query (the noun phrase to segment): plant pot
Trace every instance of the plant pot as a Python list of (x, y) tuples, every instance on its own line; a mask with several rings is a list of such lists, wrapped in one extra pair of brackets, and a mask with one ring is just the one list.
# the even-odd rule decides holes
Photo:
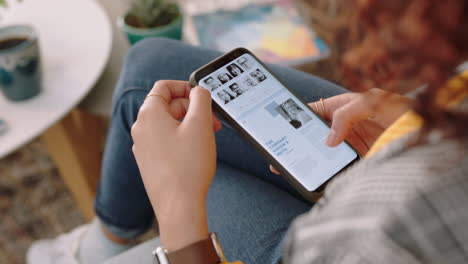
[(170, 23), (166, 25), (152, 28), (139, 28), (128, 25), (125, 20), (128, 14), (126, 14), (118, 18), (117, 24), (120, 29), (125, 33), (129, 41), (132, 45), (142, 39), (150, 37), (164, 37), (179, 40), (181, 40), (182, 36), (182, 32), (183, 18), (182, 13), (177, 17)]

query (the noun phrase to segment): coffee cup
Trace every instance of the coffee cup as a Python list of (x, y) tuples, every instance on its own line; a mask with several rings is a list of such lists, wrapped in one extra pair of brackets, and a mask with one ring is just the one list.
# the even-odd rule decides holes
[(12, 101), (20, 101), (32, 98), (41, 92), (41, 70), (39, 56), (39, 48), (37, 35), (33, 27), (28, 25), (11, 25), (0, 28), (0, 89), (7, 98)]

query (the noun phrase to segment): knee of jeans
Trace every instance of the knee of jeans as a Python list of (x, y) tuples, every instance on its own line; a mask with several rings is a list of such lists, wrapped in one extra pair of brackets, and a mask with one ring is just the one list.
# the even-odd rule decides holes
[(113, 107), (113, 114), (112, 119), (119, 119), (119, 123), (122, 123), (129, 131), (133, 124), (136, 120), (139, 110), (142, 104), (147, 93), (146, 89), (138, 88), (128, 88), (125, 92), (120, 94), (116, 99), (115, 97), (115, 103)]
[(175, 60), (175, 56), (177, 56), (183, 45), (178, 41), (162, 38), (148, 38), (140, 41), (131, 47), (126, 57), (122, 72), (119, 81), (115, 90), (113, 100), (116, 101), (124, 93), (128, 90), (137, 87), (146, 90), (148, 93), (156, 81), (167, 75), (167, 65), (173, 64)]
[[(168, 55), (172, 53), (168, 51), (177, 48), (181, 43), (175, 40), (164, 38), (156, 38), (146, 38), (138, 42), (130, 48), (126, 58), (126, 64), (139, 65), (146, 68), (148, 67), (153, 69), (159, 67), (156, 65), (164, 65), (164, 62), (168, 60)], [(145, 64), (141, 65), (143, 63), (148, 63), (148, 65)]]

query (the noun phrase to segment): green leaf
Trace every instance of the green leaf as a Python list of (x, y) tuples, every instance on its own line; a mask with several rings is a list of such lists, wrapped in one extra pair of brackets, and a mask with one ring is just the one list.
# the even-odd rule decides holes
[(172, 1), (168, 0), (135, 0), (128, 14), (138, 19), (140, 25), (146, 27), (151, 27), (163, 25), (170, 23), (173, 20), (179, 15), (179, 9), (177, 5)]

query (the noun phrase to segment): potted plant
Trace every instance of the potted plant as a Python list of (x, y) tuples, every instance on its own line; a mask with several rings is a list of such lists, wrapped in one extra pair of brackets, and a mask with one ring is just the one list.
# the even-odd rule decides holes
[(118, 25), (127, 36), (130, 43), (133, 44), (142, 39), (148, 37), (164, 37), (181, 40), (182, 34), (182, 15), (178, 6), (173, 0), (134, 0), (128, 12), (119, 18)]
[(0, 0), (0, 7), (1, 7), (5, 8), (8, 7), (8, 1), (6, 0)]

